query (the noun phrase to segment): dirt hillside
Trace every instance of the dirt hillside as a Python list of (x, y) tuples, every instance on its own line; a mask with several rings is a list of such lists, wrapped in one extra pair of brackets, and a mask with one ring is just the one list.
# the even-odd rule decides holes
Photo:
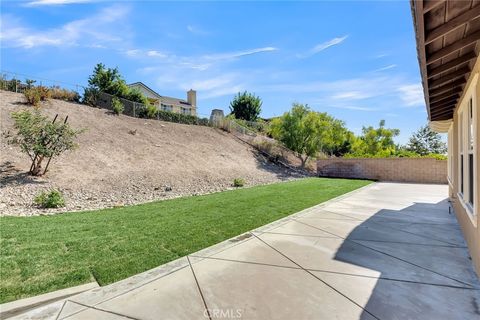
[[(231, 135), (218, 129), (111, 115), (105, 110), (51, 99), (41, 105), (42, 112), (52, 118), (58, 113), (61, 120), (68, 115), (68, 122), (75, 128), (87, 130), (78, 138), (79, 148), (53, 160), (47, 175), (41, 178), (33, 178), (26, 174), (30, 164), (29, 158), (20, 152), (18, 147), (7, 144), (4, 133), (12, 130), (11, 112), (31, 107), (25, 105), (23, 95), (0, 90), (0, 120), (2, 135), (0, 145), (0, 215), (25, 215), (73, 210), (81, 210), (132, 204), (184, 195), (200, 194), (223, 190), (231, 187), (233, 179), (239, 177), (245, 179), (247, 185), (263, 184), (294, 178), (294, 173), (269, 162), (254, 150)], [(39, 191), (52, 188), (59, 188), (65, 195), (67, 207), (59, 210), (40, 210), (32, 207), (32, 200)]]

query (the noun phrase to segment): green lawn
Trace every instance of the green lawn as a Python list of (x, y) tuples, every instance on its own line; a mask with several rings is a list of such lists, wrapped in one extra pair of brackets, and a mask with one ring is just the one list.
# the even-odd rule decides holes
[(235, 190), (201, 196), (187, 197), (127, 207), (77, 213), (68, 213), (54, 216), (20, 217), (0, 217), (0, 281), (0, 303), (18, 299), (89, 282), (96, 279), (102, 286), (155, 267), (237, 235), (366, 185), (370, 181), (317, 178), (309, 178), (295, 181)]

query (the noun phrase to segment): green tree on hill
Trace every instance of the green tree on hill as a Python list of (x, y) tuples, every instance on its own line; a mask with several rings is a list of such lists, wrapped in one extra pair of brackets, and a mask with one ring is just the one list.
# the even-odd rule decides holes
[(446, 144), (442, 140), (440, 134), (437, 133), (431, 130), (429, 126), (425, 125), (420, 128), (414, 133), (412, 134), (406, 147), (408, 151), (414, 152), (420, 155), (437, 154), (444, 154), (447, 152), (447, 148)]
[(248, 121), (256, 121), (259, 116), (261, 112), (262, 101), (259, 97), (246, 91), (242, 93), (238, 93), (230, 103), (230, 110), (233, 115), (238, 119), (242, 119)]
[(377, 129), (371, 126), (362, 128), (362, 135), (356, 138), (352, 146), (352, 154), (359, 156), (369, 155), (384, 156), (388, 156), (393, 155), (396, 151), (396, 146), (393, 138), (400, 134), (400, 129), (390, 129), (385, 127), (385, 120), (381, 120)]
[(298, 157), (301, 161), (304, 167), (309, 158), (316, 156), (320, 152), (332, 155), (348, 152), (350, 141), (354, 135), (346, 129), (343, 122), (334, 118), (326, 113), (314, 112), (306, 105), (294, 103), (292, 109), (280, 117), (273, 119), (270, 125), (269, 132), (272, 137), (282, 142), (288, 148), (297, 153)]
[(129, 88), (119, 71), (118, 68), (108, 68), (102, 63), (98, 63), (94, 68), (92, 75), (89, 76), (88, 82), (88, 86), (85, 90), (84, 97), (84, 102), (94, 104), (99, 92), (103, 92), (117, 97), (140, 103), (144, 105), (149, 105), (148, 100), (139, 90)]

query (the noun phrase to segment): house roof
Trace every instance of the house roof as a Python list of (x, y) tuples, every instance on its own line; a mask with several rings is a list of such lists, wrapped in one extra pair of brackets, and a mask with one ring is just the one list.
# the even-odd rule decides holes
[(168, 104), (184, 105), (186, 107), (192, 107), (192, 105), (185, 100), (171, 97), (163, 96), (161, 98), (161, 102)]
[(159, 94), (155, 91), (143, 83), (141, 82), (134, 82), (136, 83), (128, 84), (129, 87), (137, 86), (141, 86), (146, 90), (159, 99), (162, 103), (169, 104), (178, 105), (182, 105), (186, 107), (192, 107), (192, 105), (185, 100), (177, 98), (165, 96), (163, 96)]
[(141, 82), (135, 82), (127, 85), (130, 87), (139, 86), (140, 86), (144, 88), (144, 89), (148, 91), (153, 95), (159, 98), (163, 97), (162, 96), (152, 89), (143, 83)]
[(436, 0), (411, 0), (411, 5), (416, 35), (418, 56), (422, 78), (423, 88), (428, 115), (430, 121), (442, 121), (452, 119), (455, 108), (461, 96), (476, 59), (478, 57), (480, 34), (480, 3), (476, 1)]

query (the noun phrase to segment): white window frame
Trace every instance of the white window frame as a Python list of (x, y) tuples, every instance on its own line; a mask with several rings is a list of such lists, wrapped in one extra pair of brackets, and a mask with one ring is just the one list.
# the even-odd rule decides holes
[[(478, 179), (475, 179), (475, 173), (478, 177), (477, 158), (478, 151), (477, 131), (479, 130), (478, 125), (478, 117), (477, 98), (476, 100), (478, 74), (475, 75), (465, 93), (458, 111), (458, 159), (459, 163), (458, 168), (458, 198), (469, 216), (473, 224), (476, 225), (476, 217), (478, 205), (477, 192), (479, 186)], [(473, 154), (474, 159), (473, 160), (473, 207), (469, 198), (470, 192), (469, 169), (469, 154)], [(473, 148), (469, 148), (470, 143), (469, 124), (469, 111), (470, 102), (472, 105), (472, 116), (473, 128), (472, 132), (473, 144)], [(463, 180), (463, 194), (461, 191), (461, 184)], [(463, 163), (460, 164), (462, 158), (461, 155), (463, 155)], [(463, 176), (462, 174), (462, 165), (463, 164)]]
[(458, 189), (459, 197), (463, 200), (463, 195), (465, 188), (465, 178), (464, 180), (465, 172), (465, 168), (464, 163), (465, 165), (464, 146), (464, 118), (463, 111), (459, 110), (458, 115), (458, 172)]
[(162, 111), (171, 112), (173, 111), (173, 107), (172, 105), (162, 104), (161, 103), (161, 107)]
[[(476, 168), (476, 159), (474, 151), (476, 143), (475, 112), (475, 106), (473, 103), (473, 97), (469, 97), (467, 104), (466, 117), (465, 123), (467, 126), (466, 130), (467, 134), (466, 138), (467, 138), (466, 144), (467, 148), (466, 150), (467, 178), (468, 194), (466, 194), (466, 198), (467, 202), (474, 212), (476, 199), (475, 195), (476, 191), (475, 174), (477, 173)], [(473, 158), (472, 165), (473, 163), (473, 168), (470, 167), (470, 154)], [(474, 185), (470, 185), (470, 176), (472, 176)], [(473, 173), (469, 172), (473, 169)], [(470, 195), (474, 198), (472, 200)]]
[(454, 184), (454, 159), (455, 155), (453, 151), (454, 150), (454, 146), (453, 142), (454, 138), (454, 134), (453, 125), (450, 125), (447, 136), (447, 152), (448, 160), (447, 177), (449, 185), (453, 188)]

